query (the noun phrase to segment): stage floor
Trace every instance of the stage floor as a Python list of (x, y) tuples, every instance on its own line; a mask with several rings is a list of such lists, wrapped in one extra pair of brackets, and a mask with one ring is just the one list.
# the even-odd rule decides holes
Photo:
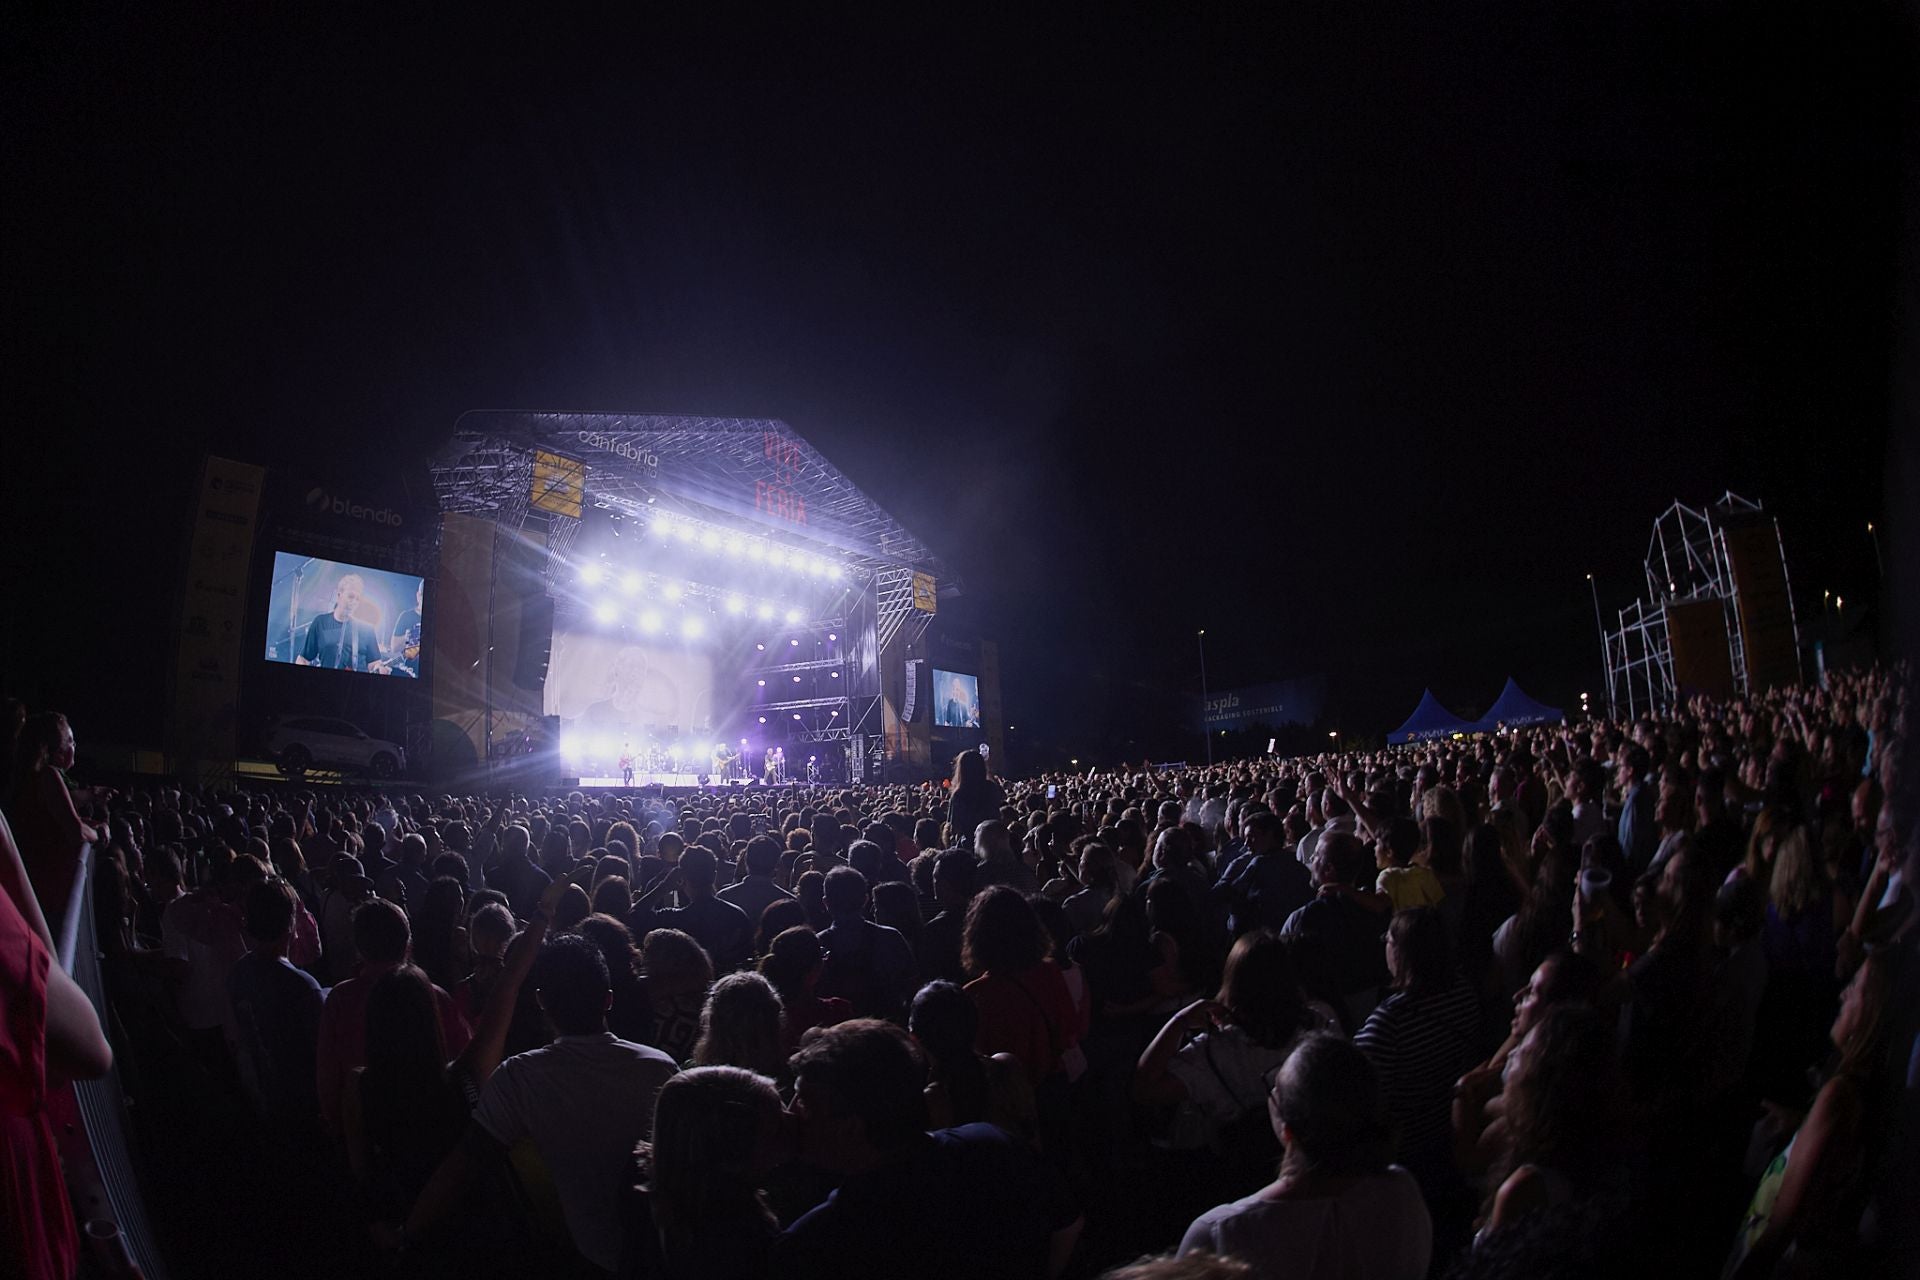
[[(692, 772), (670, 773), (635, 772), (632, 783), (628, 783), (618, 776), (581, 776), (576, 785), (582, 789), (603, 788), (628, 789), (652, 786), (695, 788), (703, 786), (701, 775)], [(733, 778), (717, 781), (709, 779), (704, 785), (719, 787), (734, 787), (747, 785), (754, 780), (743, 778)]]

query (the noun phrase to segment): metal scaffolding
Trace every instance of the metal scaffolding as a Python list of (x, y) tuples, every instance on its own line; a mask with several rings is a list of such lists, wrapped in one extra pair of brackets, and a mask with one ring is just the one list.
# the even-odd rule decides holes
[[(1608, 696), (1613, 706), (1624, 707), (1630, 717), (1671, 707), (1680, 697), (1671, 640), (1670, 613), (1678, 606), (1717, 601), (1723, 611), (1729, 663), (1735, 689), (1743, 696), (1750, 692), (1749, 664), (1741, 615), (1738, 585), (1726, 544), (1726, 523), (1764, 517), (1762, 505), (1729, 491), (1709, 507), (1693, 507), (1676, 501), (1655, 520), (1644, 561), (1646, 595), (1616, 613), (1616, 629), (1604, 634)], [(1793, 614), (1794, 640), (1798, 648), (1797, 612)]]

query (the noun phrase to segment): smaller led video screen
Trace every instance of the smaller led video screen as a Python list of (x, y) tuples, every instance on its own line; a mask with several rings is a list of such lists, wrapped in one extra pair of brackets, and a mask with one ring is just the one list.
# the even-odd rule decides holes
[(267, 608), (265, 658), (273, 662), (410, 678), (420, 675), (423, 578), (283, 552), (276, 552)]
[(935, 669), (933, 673), (934, 691), (934, 725), (941, 727), (964, 728), (981, 728), (982, 724), (977, 676)]

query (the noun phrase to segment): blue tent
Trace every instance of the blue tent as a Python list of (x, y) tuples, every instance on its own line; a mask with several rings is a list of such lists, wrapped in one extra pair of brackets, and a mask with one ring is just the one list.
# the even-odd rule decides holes
[(1512, 728), (1547, 723), (1559, 723), (1565, 720), (1563, 712), (1538, 702), (1523, 692), (1510, 676), (1494, 704), (1473, 728), (1480, 732), (1494, 732), (1501, 726)]
[(1402, 743), (1448, 737), (1456, 733), (1476, 732), (1476, 726), (1462, 720), (1439, 704), (1429, 690), (1423, 690), (1422, 698), (1408, 720), (1388, 736), (1388, 743)]

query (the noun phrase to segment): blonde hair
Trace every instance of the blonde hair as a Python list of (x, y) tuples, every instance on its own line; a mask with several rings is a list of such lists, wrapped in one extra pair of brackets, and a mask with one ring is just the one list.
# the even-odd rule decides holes
[(1795, 917), (1816, 904), (1827, 892), (1829, 883), (1824, 865), (1815, 853), (1805, 824), (1797, 824), (1775, 840), (1768, 890), (1771, 902), (1783, 917)]

